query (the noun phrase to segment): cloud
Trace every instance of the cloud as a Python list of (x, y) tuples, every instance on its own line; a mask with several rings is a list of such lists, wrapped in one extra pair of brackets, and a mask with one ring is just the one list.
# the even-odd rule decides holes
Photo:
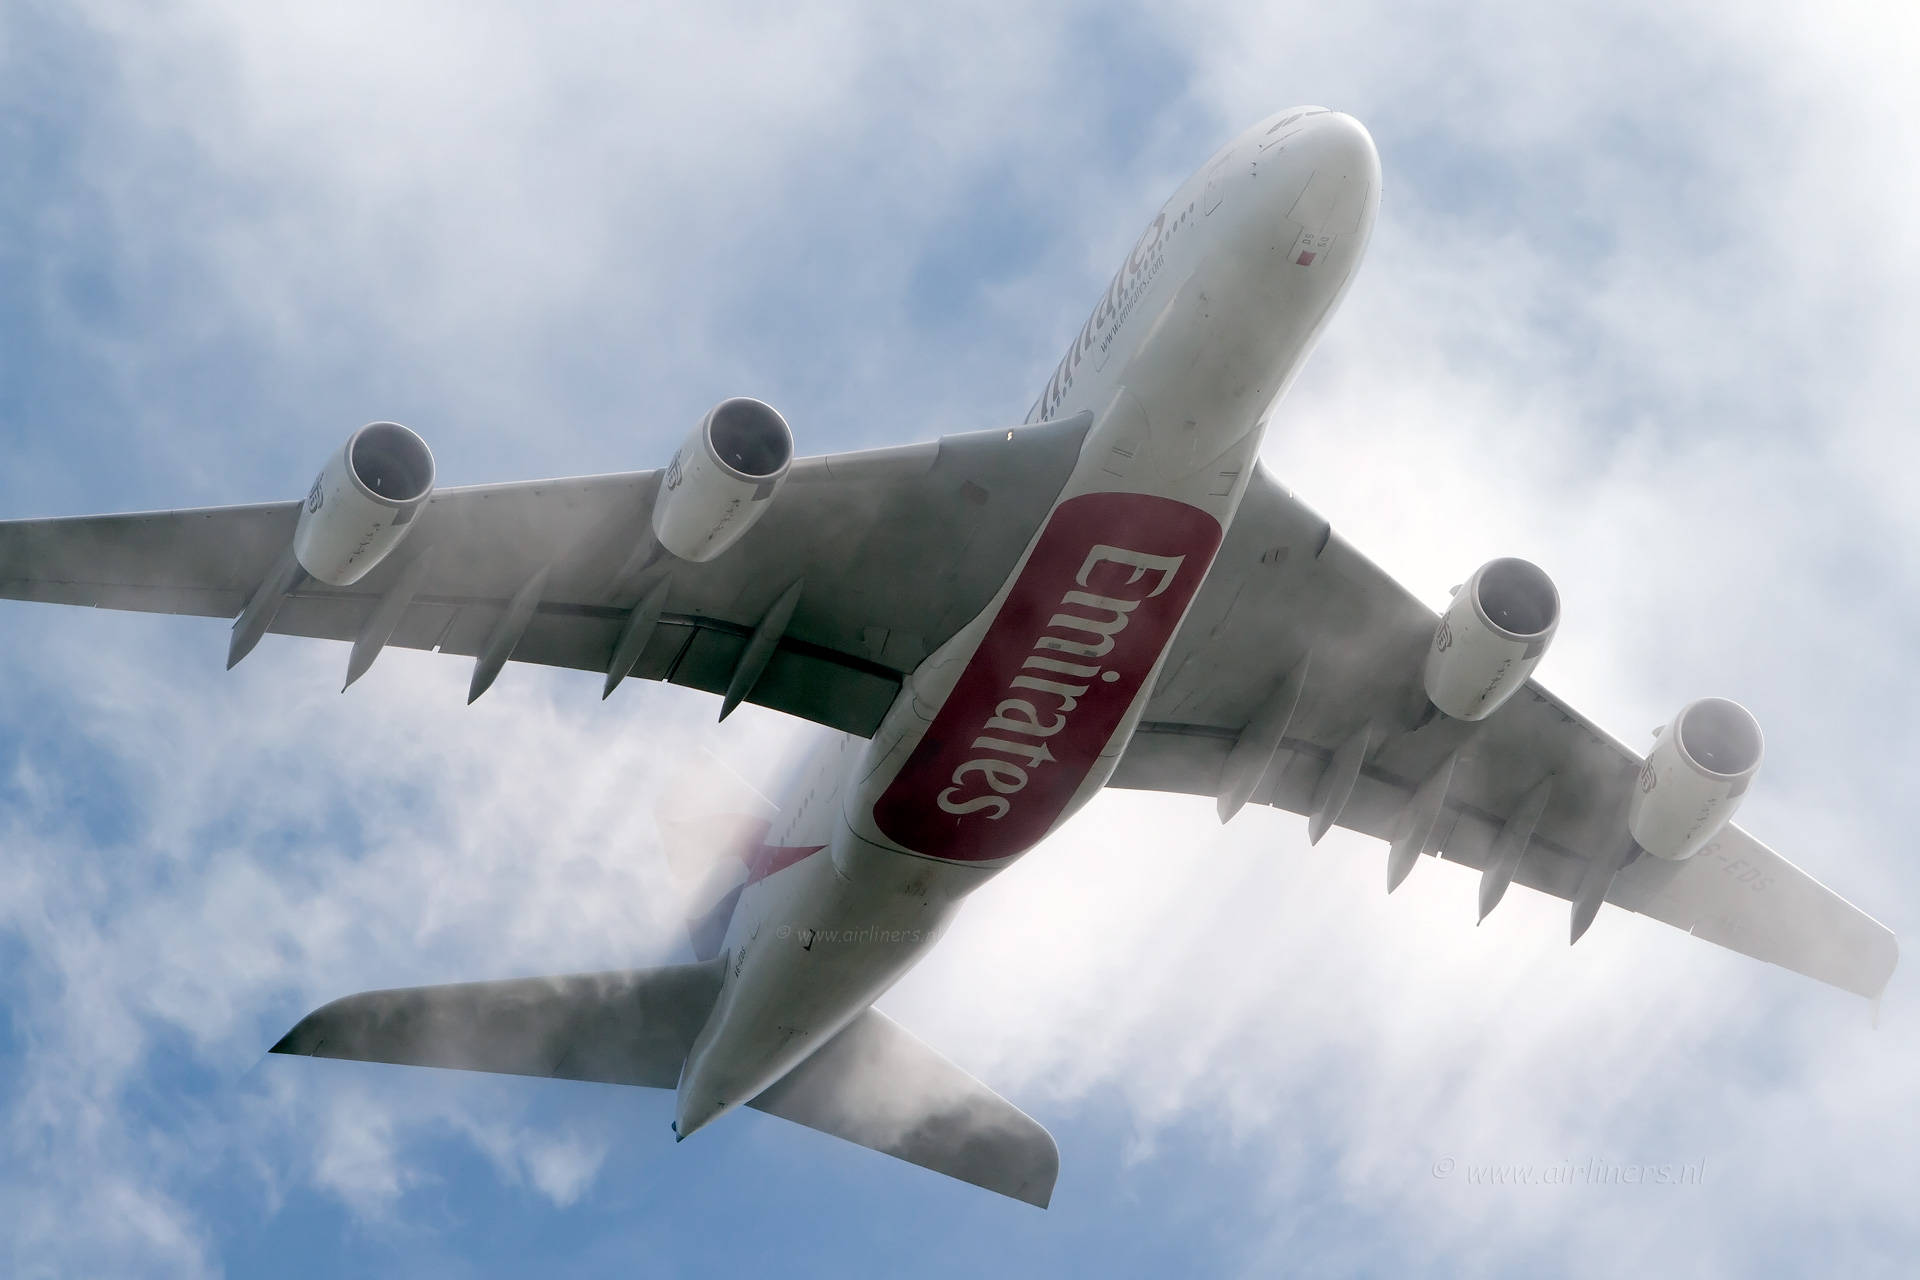
[(593, 1179), (606, 1156), (606, 1144), (570, 1136), (558, 1142), (537, 1142), (525, 1157), (529, 1174), (535, 1186), (557, 1206), (564, 1207), (574, 1203)]
[[(1273, 426), (1267, 464), (1429, 604), (1493, 554), (1533, 557), (1560, 582), (1568, 616), (1541, 676), (1632, 745), (1696, 693), (1728, 693), (1760, 712), (1770, 755), (1745, 816), (1786, 853), (1902, 930), (1912, 923), (1911, 680), (1914, 227), (1904, 138), (1912, 32), (1885, 15), (1622, 5), (1314, 9), (1212, 4), (1113, 15), (982, 5), (934, 24), (826, 5), (801, 15), (350, 7), (293, 15), (212, 3), (14, 16), (7, 64), (37, 95), (41, 166), (7, 185), (18, 351), (49, 353), (4, 403), (22, 451), (0, 485), (10, 514), (291, 496), (357, 422), (391, 414), (425, 429), (450, 483), (657, 463), (712, 400), (743, 390), (774, 397), (812, 451), (1013, 422), (1156, 200), (1234, 129), (1289, 100), (1325, 100), (1368, 121), (1387, 159), (1383, 222), (1355, 292)], [(656, 963), (679, 938), (649, 811), (682, 752), (703, 742), (765, 781), (793, 739), (776, 717), (746, 710), (716, 734), (708, 698), (632, 688), (602, 707), (590, 679), (515, 669), (469, 710), (460, 663), (394, 652), (342, 698), (339, 648), (274, 639), (223, 680), (217, 625), (20, 608), (7, 610), (0, 1074), (16, 1268), (212, 1271), (220, 1245), (215, 1190), (243, 1169), (261, 1210), (315, 1188), (367, 1223), (390, 1222), (436, 1174), (435, 1140), (455, 1133), (507, 1183), (564, 1209), (591, 1200), (610, 1147), (512, 1082), (349, 1074), (257, 1057), (306, 1008), (357, 988)], [(1165, 1160), (1199, 1161), (1193, 1205), (1237, 1221), (1224, 1264), (1612, 1272), (1636, 1263), (1742, 1273), (1782, 1258), (1894, 1273), (1912, 1248), (1914, 1002), (1898, 977), (1877, 1034), (1854, 1002), (1617, 911), (1569, 951), (1563, 905), (1517, 891), (1475, 931), (1472, 876), (1429, 862), (1387, 900), (1375, 843), (1337, 835), (1309, 850), (1290, 816), (1250, 811), (1221, 831), (1207, 801), (1114, 794), (975, 898), (931, 958), (884, 1002), (908, 1027), (1058, 1128), (1113, 1118), (1142, 1177)], [(1432, 1176), (1441, 1158), (1463, 1164), (1706, 1161), (1701, 1188), (1486, 1187)], [(57, 1210), (82, 1201), (117, 1206), (114, 1229), (82, 1237)], [(1366, 1231), (1317, 1231), (1300, 1206), (1319, 1206)]]
[(377, 1104), (370, 1106), (366, 1100), (348, 1095), (337, 1100), (319, 1133), (313, 1174), (316, 1184), (338, 1196), (365, 1218), (385, 1215), (404, 1188), (389, 1116)]
[[(1888, 85), (1877, 54), (1832, 76), (1817, 107), (1784, 92), (1805, 80), (1695, 11), (1674, 20), (1713, 75), (1662, 65), (1655, 91), (1587, 84), (1622, 65), (1609, 43), (1669, 28), (1615, 6), (1601, 27), (1536, 14), (1502, 35), (1499, 63), (1462, 51), (1496, 22), (1406, 18), (1404, 35), (1339, 60), (1345, 105), (1371, 121), (1387, 155), (1388, 201), (1361, 283), (1268, 436), (1267, 461), (1353, 541), (1433, 603), (1491, 555), (1529, 554), (1559, 579), (1569, 616), (1542, 676), (1633, 744), (1689, 697), (1725, 690), (1759, 709), (1773, 754), (1746, 818), (1793, 857), (1902, 928), (1915, 886), (1896, 855), (1908, 810), (1895, 772), (1912, 745), (1899, 708), (1911, 702), (1905, 502), (1871, 500), (1849, 476), (1866, 460), (1900, 456), (1913, 397), (1902, 365), (1881, 354), (1916, 293), (1896, 193), (1832, 179), (1876, 140), (1861, 107)], [(1851, 1257), (1891, 1273), (1909, 1236), (1898, 1189), (1912, 1177), (1909, 1001), (1896, 987), (1879, 1034), (1843, 1000), (1616, 911), (1569, 952), (1563, 904), (1524, 895), (1472, 931), (1472, 877), (1437, 866), (1382, 902), (1378, 845), (1352, 838), (1308, 851), (1288, 816), (1250, 814), (1215, 836), (1204, 803), (1115, 796), (978, 897), (936, 955), (895, 994), (898, 1013), (1019, 1097), (1124, 1097), (1143, 1141), (1282, 1142), (1267, 1165), (1273, 1203), (1299, 1202), (1328, 1183), (1393, 1231), (1377, 1248), (1341, 1251), (1377, 1266), (1417, 1239), (1423, 1255), (1503, 1271), (1549, 1255), (1559, 1267), (1610, 1274), (1634, 1259), (1738, 1273), (1788, 1250), (1808, 1185), (1852, 1214)], [(1713, 1180), (1689, 1209), (1574, 1189), (1543, 1204), (1537, 1190), (1436, 1187), (1433, 1160), (1632, 1161), (1631, 1151), (1709, 1163)], [(1203, 81), (1244, 118), (1269, 101), (1239, 73), (1284, 45), (1304, 59), (1381, 32), (1378, 13), (1349, 10), (1305, 31), (1293, 15), (1264, 9), (1228, 18)], [(1396, 144), (1416, 112), (1449, 158), (1495, 164), (1487, 183), (1395, 187)], [(1780, 216), (1781, 191), (1838, 190), (1840, 231), (1800, 254), (1802, 223)], [(1292, 1228), (1248, 1248), (1251, 1270), (1300, 1254)], [(1758, 1206), (1777, 1230), (1727, 1231)]]

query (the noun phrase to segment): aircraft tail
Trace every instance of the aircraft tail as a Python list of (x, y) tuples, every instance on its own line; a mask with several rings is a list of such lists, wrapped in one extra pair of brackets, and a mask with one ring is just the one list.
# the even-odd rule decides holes
[(1049, 1203), (1058, 1172), (1058, 1148), (1046, 1128), (881, 1013), (870, 1008), (797, 1067), (746, 1105), (1044, 1209)]
[[(710, 1013), (724, 979), (722, 961), (650, 969), (373, 991), (338, 999), (307, 1015), (271, 1049), (275, 1053), (570, 1079), (674, 1089), (691, 1046)], [(1044, 1209), (1049, 1202), (1058, 1171), (1058, 1148), (1043, 1126), (871, 1007), (748, 1106)]]
[(693, 753), (663, 791), (653, 813), (662, 848), (685, 905), (686, 925), (695, 960), (705, 961), (717, 955), (744, 884), (751, 859), (762, 844), (778, 811), (775, 805), (710, 752), (703, 749)]
[(371, 991), (336, 1000), (308, 1014), (269, 1051), (276, 1053), (649, 1086), (674, 1089), (693, 1042), (710, 1014), (723, 980), (723, 964), (719, 960), (649, 969)]

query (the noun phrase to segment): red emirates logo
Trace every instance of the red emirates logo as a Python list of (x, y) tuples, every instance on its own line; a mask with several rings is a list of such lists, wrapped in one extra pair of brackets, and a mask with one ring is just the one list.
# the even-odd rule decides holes
[(1222, 527), (1210, 514), (1186, 504), (1152, 495), (1102, 493), (1073, 498), (1058, 507), (982, 641), (925, 736), (874, 807), (874, 820), (886, 837), (915, 852), (955, 861), (995, 861), (1014, 856), (1035, 844), (1060, 817), (1125, 716), (1177, 627), (1220, 543)]

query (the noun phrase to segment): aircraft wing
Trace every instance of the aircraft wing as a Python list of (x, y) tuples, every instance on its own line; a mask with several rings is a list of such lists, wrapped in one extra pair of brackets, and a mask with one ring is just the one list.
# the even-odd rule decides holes
[[(1685, 862), (1633, 854), (1625, 815), (1642, 759), (1533, 681), (1477, 725), (1436, 716), (1424, 723), (1423, 664), (1438, 616), (1352, 548), (1262, 469), (1256, 476), (1174, 646), (1141, 724), (1110, 785), (1219, 796), (1233, 747), (1288, 674), (1311, 651), (1293, 716), (1252, 799), (1391, 841), (1402, 834), (1413, 796), (1451, 754), (1457, 759), (1424, 851), (1574, 902), (1576, 938), (1602, 900), (1659, 919), (1712, 942), (1876, 999), (1898, 962), (1892, 932), (1734, 825)], [(1358, 774), (1338, 814), (1326, 814), (1335, 786), (1322, 785), (1365, 730)]]
[[(404, 544), (359, 582), (341, 589), (307, 578), (272, 613), (271, 632), (358, 642), (352, 663), (363, 671), (368, 637), (392, 628), (384, 643), (477, 658), (488, 650), (516, 599), (532, 584), (532, 615), (509, 647), (512, 660), (605, 672), (630, 617), (669, 575), (658, 618), (630, 674), (726, 693), (754, 632), (795, 582), (802, 584), (790, 619), (746, 700), (850, 732), (871, 734), (908, 671), (991, 600), (1067, 478), (1091, 418), (1083, 415), (1054, 424), (949, 436), (920, 445), (800, 459), (767, 514), (735, 545), (708, 564), (646, 560), (659, 471), (447, 489), (434, 492)], [(234, 619), (272, 575), (291, 542), (300, 502), (0, 523), (0, 597)]]

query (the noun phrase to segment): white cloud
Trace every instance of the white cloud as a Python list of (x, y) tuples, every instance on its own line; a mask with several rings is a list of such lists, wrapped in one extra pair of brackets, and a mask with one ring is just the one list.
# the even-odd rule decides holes
[(575, 1202), (593, 1179), (606, 1155), (607, 1147), (604, 1141), (592, 1141), (570, 1135), (559, 1140), (535, 1142), (524, 1158), (530, 1178), (536, 1187), (557, 1206), (564, 1207)]
[(335, 1100), (317, 1134), (313, 1176), (317, 1185), (333, 1193), (364, 1217), (384, 1217), (404, 1189), (405, 1182), (394, 1140), (391, 1117), (379, 1106), (347, 1093)]
[[(1492, 554), (1529, 554), (1559, 580), (1569, 615), (1543, 677), (1631, 744), (1696, 692), (1729, 692), (1761, 712), (1771, 756), (1747, 813), (1758, 831), (1900, 929), (1913, 921), (1905, 763), (1913, 757), (1910, 369), (1920, 244), (1910, 214), (1911, 31), (1880, 11), (1492, 5), (1428, 10), (1207, 5), (1144, 19), (1192, 73), (1117, 167), (1100, 138), (1131, 68), (1088, 65), (1081, 42), (1107, 19), (987, 6), (945, 22), (872, 21), (855, 6), (788, 16), (335, 7), (300, 15), (210, 4), (88, 10), (114, 103), (73, 140), (71, 201), (104, 211), (114, 268), (165, 326), (130, 340), (74, 310), (57, 269), (103, 253), (83, 218), (51, 237), (28, 314), (123, 380), (127, 440), (155, 465), (146, 502), (249, 500), (235, 484), (300, 486), (315, 457), (356, 421), (419, 405), (450, 480), (652, 464), (719, 394), (772, 393), (821, 449), (1014, 419), (1142, 216), (1220, 137), (1287, 100), (1327, 100), (1367, 119), (1389, 163), (1382, 225), (1354, 296), (1276, 422), (1267, 461), (1350, 538), (1431, 602)], [(1388, 901), (1377, 845), (1339, 835), (1310, 850), (1287, 815), (1250, 812), (1220, 832), (1205, 801), (1115, 795), (985, 891), (887, 1005), (920, 1034), (1047, 1119), (1120, 1106), (1140, 1162), (1212, 1151), (1259, 1182), (1195, 1195), (1285, 1206), (1329, 1196), (1397, 1227), (1391, 1239), (1331, 1244), (1290, 1215), (1252, 1216), (1238, 1242), (1251, 1273), (1293, 1256), (1347, 1269), (1411, 1254), (1483, 1269), (1752, 1271), (1829, 1215), (1850, 1268), (1894, 1272), (1913, 1239), (1915, 1005), (1899, 977), (1877, 1035), (1854, 1002), (1616, 911), (1569, 951), (1564, 906), (1518, 891), (1475, 931), (1472, 876), (1428, 862)], [(565, 1207), (589, 1193), (605, 1144), (524, 1118), (510, 1080), (432, 1096), (403, 1079), (262, 1069), (246, 1106), (190, 1139), (135, 1098), (163, 1046), (233, 1081), (301, 1010), (359, 988), (655, 962), (678, 940), (670, 880), (652, 857), (651, 791), (690, 742), (708, 742), (763, 778), (789, 739), (775, 717), (745, 711), (715, 736), (709, 699), (649, 688), (597, 703), (590, 679), (516, 670), (470, 711), (459, 664), (396, 652), (343, 698), (337, 648), (274, 640), (221, 682), (217, 625), (10, 609), (1, 705), (27, 736), (9, 783), (0, 940), (19, 939), (1, 1199), (44, 1255), (206, 1267), (208, 1227), (187, 1206), (209, 1150), (318, 1187), (375, 1220), (431, 1176), (416, 1143), (438, 1127), (465, 1135), (507, 1180)], [(1706, 1160), (1704, 1188), (1490, 1188), (1431, 1176), (1443, 1156), (1463, 1163)], [(936, 319), (915, 312), (913, 294), (980, 201), (1003, 205), (1044, 253), (1010, 264), (996, 239), (959, 250)], [(248, 420), (212, 411), (168, 377), (225, 350), (245, 360)], [(82, 1195), (121, 1203), (128, 1228), (78, 1255), (49, 1207)], [(63, 489), (86, 507), (92, 459), (0, 481), (14, 506)]]

